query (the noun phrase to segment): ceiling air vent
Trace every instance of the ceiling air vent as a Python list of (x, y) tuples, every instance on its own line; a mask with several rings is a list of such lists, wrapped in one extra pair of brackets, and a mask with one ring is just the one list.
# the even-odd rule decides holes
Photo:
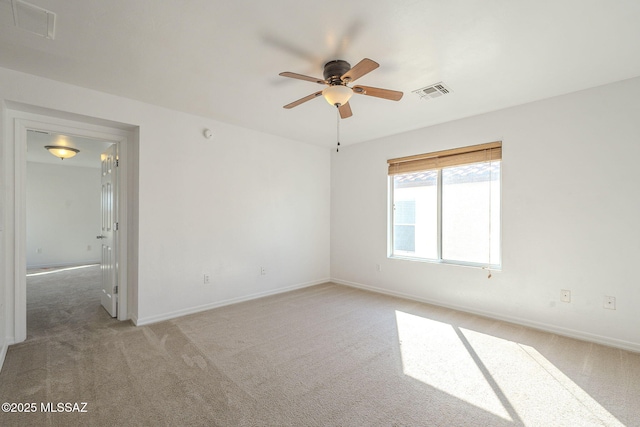
[(443, 82), (438, 82), (438, 83), (419, 89), (412, 91), (412, 92), (417, 94), (421, 99), (430, 99), (437, 98), (452, 92), (450, 88), (448, 88)]
[(15, 26), (49, 39), (54, 39), (55, 23), (56, 14), (50, 11), (20, 0), (12, 0), (13, 13)]

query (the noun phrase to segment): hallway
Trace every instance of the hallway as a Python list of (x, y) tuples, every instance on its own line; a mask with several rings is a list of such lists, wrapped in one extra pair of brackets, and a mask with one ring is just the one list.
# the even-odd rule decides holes
[(100, 265), (85, 265), (76, 267), (37, 269), (27, 271), (27, 342), (34, 341), (84, 329), (102, 322), (110, 323), (109, 316), (100, 304)]

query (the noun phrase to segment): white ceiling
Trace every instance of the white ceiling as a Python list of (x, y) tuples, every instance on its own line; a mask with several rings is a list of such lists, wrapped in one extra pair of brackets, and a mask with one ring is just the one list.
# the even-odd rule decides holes
[[(336, 111), (322, 99), (316, 99), (287, 111), (281, 106), (323, 88), (313, 83), (279, 77), (278, 72), (289, 71), (320, 77), (325, 61), (342, 58), (354, 65), (365, 56), (378, 62), (381, 67), (358, 80), (359, 84), (405, 91), (404, 98), (399, 103), (356, 94), (350, 102), (354, 116), (341, 122), (341, 143), (349, 144), (630, 78), (640, 75), (640, 0), (349, 0), (325, 0), (317, 3), (298, 0), (247, 1), (235, 0), (28, 0), (33, 4), (57, 13), (55, 40), (48, 40), (13, 25), (11, 0), (0, 0), (0, 66), (171, 108), (310, 143), (334, 146), (336, 135)], [(435, 100), (421, 100), (411, 91), (442, 80), (454, 93)]]

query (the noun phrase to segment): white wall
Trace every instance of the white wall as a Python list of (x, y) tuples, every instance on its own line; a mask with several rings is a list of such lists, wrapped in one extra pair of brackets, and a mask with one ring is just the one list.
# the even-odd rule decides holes
[(4, 139), (8, 133), (6, 124), (4, 118), (7, 113), (4, 101), (0, 105), (0, 110), (3, 120), (0, 120), (0, 138), (4, 138), (1, 146), (0, 144), (0, 165), (2, 169), (0, 172), (0, 368), (2, 367), (6, 354), (10, 338), (9, 337), (13, 336), (13, 331), (9, 331), (9, 326), (13, 327), (13, 322), (7, 322), (9, 313), (7, 306), (10, 302), (8, 297), (9, 293), (7, 288), (12, 276), (9, 271), (9, 265), (8, 263), (10, 256), (7, 251), (8, 247), (13, 235), (6, 229), (7, 225), (12, 219), (8, 211), (10, 204), (8, 199), (9, 195), (9, 189), (7, 163), (7, 150), (5, 144)]
[[(130, 254), (129, 262), (135, 264), (128, 277), (138, 283), (131, 296), (132, 316), (141, 324), (243, 299), (322, 282), (329, 279), (330, 154), (327, 149), (281, 138), (227, 124), (41, 78), (0, 68), (0, 100), (28, 104), (139, 127), (139, 148), (137, 170), (138, 189), (132, 196), (130, 213), (138, 212), (138, 230), (132, 230), (130, 247), (139, 252)], [(9, 152), (8, 126), (4, 109), (2, 139), (3, 152)], [(4, 233), (2, 252), (10, 247), (12, 235)], [(210, 141), (201, 135), (204, 128), (212, 128), (214, 136)], [(12, 186), (2, 186), (3, 196), (10, 201)], [(211, 284), (203, 284), (204, 272), (211, 273)], [(3, 289), (11, 288), (6, 274)], [(266, 267), (267, 275), (260, 275), (260, 266)], [(14, 208), (6, 203), (4, 213)], [(14, 224), (11, 216), (4, 223)]]
[(100, 192), (101, 180), (99, 168), (79, 167), (61, 164), (57, 165), (32, 162), (27, 162), (26, 199), (26, 209), (27, 267), (57, 266), (100, 262), (100, 241), (95, 238), (100, 232)]
[[(347, 147), (332, 155), (331, 275), (335, 281), (437, 303), (562, 333), (640, 351), (640, 330), (637, 313), (640, 306), (640, 281), (637, 263), (640, 258), (640, 166), (640, 78), (630, 80)], [(473, 268), (387, 258), (387, 190), (386, 161), (391, 158), (489, 142), (503, 140), (502, 191), (503, 270), (488, 280), (486, 271)], [(604, 295), (616, 296), (616, 311), (603, 309)], [(572, 290), (572, 302), (567, 304), (559, 301), (561, 289)]]
[[(199, 131), (202, 119), (190, 118), (185, 127), (168, 126), (163, 137), (181, 143), (163, 148), (142, 144), (145, 129), (141, 127), (140, 174), (139, 322), (143, 323), (186, 313), (192, 309), (269, 293), (275, 290), (322, 282), (329, 279), (329, 214), (330, 180), (329, 153), (326, 149), (229, 126), (215, 125), (213, 141), (204, 139)], [(211, 284), (203, 284), (203, 273), (211, 274)], [(184, 127), (197, 133), (186, 137)], [(260, 275), (260, 267), (265, 267), (267, 275)]]
[[(505, 318), (640, 351), (640, 332), (636, 313), (640, 300), (636, 262), (640, 254), (640, 203), (638, 158), (640, 154), (640, 78), (344, 148), (330, 158), (329, 150), (150, 105), (0, 68), (1, 139), (4, 170), (2, 177), (2, 285), (0, 315), (4, 318), (11, 281), (8, 249), (13, 238), (13, 217), (10, 146), (6, 101), (11, 101), (138, 126), (139, 130), (138, 187), (129, 210), (138, 213), (138, 230), (133, 231), (130, 278), (135, 280), (132, 314), (140, 324), (234, 301), (324, 281), (330, 275), (337, 280)], [(395, 157), (498, 140), (503, 140), (503, 270), (489, 279), (481, 269), (386, 259), (387, 197), (386, 159)], [(617, 296), (617, 311), (601, 308), (603, 295)], [(571, 304), (559, 303), (560, 288), (572, 290)], [(6, 344), (11, 321), (0, 332), (0, 346)], [(204, 127), (214, 130), (212, 141), (201, 137)], [(211, 273), (212, 283), (204, 286), (201, 275)], [(259, 266), (265, 266), (268, 274), (261, 276)]]

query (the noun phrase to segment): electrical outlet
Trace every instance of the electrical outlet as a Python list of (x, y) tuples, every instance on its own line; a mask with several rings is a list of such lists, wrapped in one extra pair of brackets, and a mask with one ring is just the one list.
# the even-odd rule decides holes
[(564, 302), (568, 303), (571, 302), (571, 291), (569, 290), (561, 290), (561, 301)]
[(605, 296), (604, 299), (604, 308), (607, 309), (615, 310), (616, 308), (616, 301), (615, 297), (609, 296)]
[(382, 272), (382, 269), (381, 264), (376, 264), (376, 271), (378, 272)]
[(261, 275), (265, 275), (267, 274), (266, 267), (260, 267), (260, 273)]
[(208, 273), (204, 273), (203, 278), (203, 283), (205, 284), (209, 284), (210, 282), (210, 274)]

